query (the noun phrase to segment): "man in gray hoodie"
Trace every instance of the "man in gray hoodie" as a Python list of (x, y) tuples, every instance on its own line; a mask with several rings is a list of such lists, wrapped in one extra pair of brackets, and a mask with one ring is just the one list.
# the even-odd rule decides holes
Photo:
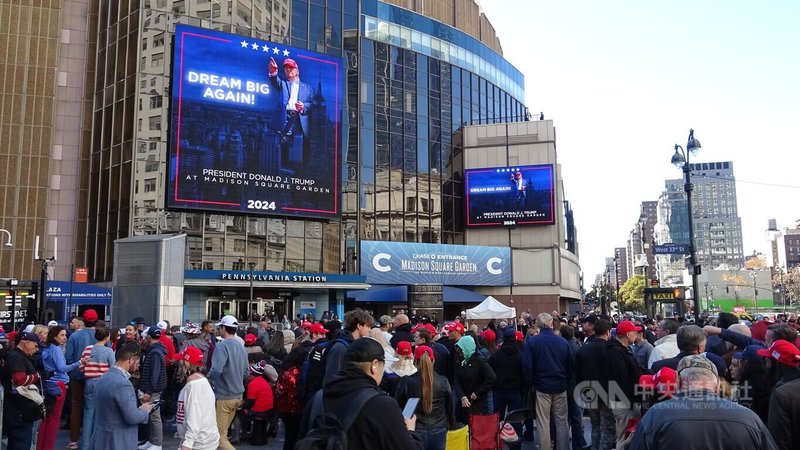
[(223, 317), (217, 325), (220, 335), (223, 339), (215, 347), (212, 357), (211, 368), (208, 374), (208, 378), (214, 389), (216, 400), (216, 411), (217, 425), (220, 437), (219, 448), (225, 450), (236, 450), (227, 438), (228, 429), (234, 418), (237, 410), (242, 401), (242, 395), (244, 391), (244, 375), (247, 364), (247, 353), (242, 343), (236, 337), (238, 322), (235, 317), (229, 315)]

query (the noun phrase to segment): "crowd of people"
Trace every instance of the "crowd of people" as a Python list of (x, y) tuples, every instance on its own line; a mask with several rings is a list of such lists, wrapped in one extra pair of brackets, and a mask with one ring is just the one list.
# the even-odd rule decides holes
[[(784, 316), (743, 325), (735, 315), (721, 312), (713, 323), (702, 326), (678, 318), (618, 319), (595, 314), (524, 313), (516, 322), (469, 323), (462, 316), (443, 324), (403, 311), (377, 318), (362, 309), (349, 310), (341, 321), (330, 313), (318, 322), (310, 317), (275, 322), (266, 315), (246, 326), (230, 315), (217, 322), (173, 324), (163, 321), (148, 325), (139, 317), (120, 328), (107, 326), (91, 308), (64, 327), (55, 322), (0, 334), (0, 380), (4, 386), (3, 431), (8, 450), (52, 450), (63, 419), (69, 424), (69, 449), (162, 450), (166, 422), (174, 422), (181, 449), (233, 449), (240, 441), (263, 446), (282, 429), (284, 450), (320, 448), (337, 439), (349, 449), (445, 449), (448, 431), (493, 415), (510, 423), (499, 434), (511, 450), (538, 436), (539, 449), (763, 448), (800, 449), (800, 353), (796, 320)], [(591, 441), (584, 440), (584, 415), (591, 425)], [(403, 409), (412, 400), (417, 405), (405, 415)]]

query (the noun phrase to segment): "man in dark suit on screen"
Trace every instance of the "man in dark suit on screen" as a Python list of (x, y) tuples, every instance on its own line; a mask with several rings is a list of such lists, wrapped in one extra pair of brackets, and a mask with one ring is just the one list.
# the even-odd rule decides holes
[[(283, 62), (285, 78), (278, 78), (278, 66), (274, 58), (270, 58), (269, 65), (269, 79), (273, 88), (281, 94), (280, 99), (281, 109), (285, 111), (285, 119), (281, 135), (281, 163), (284, 167), (288, 163), (301, 163), (307, 161), (310, 157), (309, 115), (313, 94), (311, 86), (300, 81), (298, 64), (292, 59), (287, 57)], [(299, 148), (294, 147), (298, 139), (302, 141)]]

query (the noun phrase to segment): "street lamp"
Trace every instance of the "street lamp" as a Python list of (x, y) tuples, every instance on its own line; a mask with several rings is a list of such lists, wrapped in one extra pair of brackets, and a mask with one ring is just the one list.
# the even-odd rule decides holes
[(3, 229), (0, 229), (0, 232), (2, 232), (6, 234), (8, 238), (7, 242), (3, 245), (7, 248), (12, 248), (13, 246), (12, 241), (12, 237), (11, 233), (7, 230)]
[(252, 261), (248, 263), (250, 271), (250, 293), (248, 305), (248, 315), (249, 321), (252, 326), (252, 305), (254, 298), (253, 299), (254, 277), (254, 270), (257, 263)]
[(685, 183), (684, 190), (687, 196), (687, 205), (689, 232), (689, 241), (690, 263), (692, 278), (692, 284), (694, 307), (694, 318), (696, 323), (699, 323), (698, 278), (700, 268), (697, 264), (694, 230), (692, 200), (693, 185), (691, 181), (691, 172), (690, 155), (697, 155), (701, 146), (699, 140), (695, 139), (693, 133), (693, 129), (690, 129), (687, 145), (685, 150), (680, 145), (675, 144), (675, 151), (671, 160), (672, 164), (683, 169)]

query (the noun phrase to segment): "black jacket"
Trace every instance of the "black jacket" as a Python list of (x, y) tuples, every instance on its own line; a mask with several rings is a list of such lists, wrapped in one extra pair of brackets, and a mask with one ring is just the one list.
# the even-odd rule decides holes
[(390, 341), (391, 346), (396, 349), (397, 347), (397, 343), (401, 341), (407, 341), (413, 344), (414, 340), (413, 337), (412, 328), (411, 324), (403, 324), (395, 328), (394, 334)]
[(652, 373), (657, 373), (661, 368), (666, 367), (676, 370), (678, 365), (682, 359), (686, 356), (692, 355), (693, 353), (681, 352), (674, 357), (664, 359), (654, 362), (651, 368)]
[[(477, 351), (462, 365), (455, 368), (455, 385), (456, 395), (469, 397), (471, 404), (470, 411), (474, 413), (484, 414), (488, 414), (488, 392), (491, 390), (496, 379), (496, 375), (485, 359)], [(478, 397), (474, 400), (470, 397), (473, 393)]]
[(779, 449), (796, 449), (800, 448), (800, 428), (797, 427), (800, 422), (800, 379), (796, 379), (782, 385), (774, 390), (771, 396), (769, 404), (769, 414), (768, 427)]
[(489, 365), (497, 376), (496, 380), (492, 388), (514, 390), (522, 392), (524, 384), (524, 378), (522, 370), (522, 355), (516, 342), (506, 342), (489, 359)]
[(577, 351), (575, 363), (575, 382), (580, 383), (586, 381), (592, 381), (600, 383), (600, 386), (607, 390), (607, 380), (606, 369), (607, 363), (606, 359), (607, 347), (607, 341), (599, 339), (595, 337), (590, 337), (584, 345), (580, 347)]
[[(635, 387), (638, 383), (641, 373), (641, 371), (632, 354), (630, 349), (624, 346), (616, 339), (611, 338), (607, 343), (605, 367), (606, 367), (606, 373), (609, 383), (615, 382), (624, 395), (627, 397), (628, 404), (627, 408), (631, 407), (636, 398), (635, 396)], [(611, 397), (612, 403), (627, 400), (616, 398), (612, 395)]]
[(454, 405), (453, 394), (447, 378), (437, 373), (433, 372), (433, 390), (432, 409), (431, 414), (425, 414), (423, 410), (422, 399), (422, 382), (421, 373), (419, 372), (404, 378), (405, 382), (397, 392), (395, 397), (399, 406), (404, 407), (409, 398), (419, 398), (420, 400), (415, 413), (417, 417), (417, 426), (429, 428), (446, 428), (450, 423), (454, 423)]
[[(422, 443), (415, 434), (407, 431), (401, 409), (396, 400), (386, 394), (382, 393), (368, 401), (347, 433), (349, 450), (390, 449), (404, 450), (415, 449), (423, 449)], [(349, 410), (351, 401), (355, 393), (364, 389), (378, 389), (377, 383), (358, 368), (349, 367), (338, 372), (323, 388), (324, 410), (341, 418)], [(303, 438), (309, 430), (309, 424), (312, 418), (307, 417), (311, 408), (307, 408), (301, 420), (299, 438)]]
[(671, 399), (654, 405), (642, 418), (635, 432), (628, 448), (632, 450), (667, 449), (691, 450), (724, 449), (728, 448), (770, 450), (778, 448), (766, 427), (756, 415), (748, 409), (718, 397), (709, 391), (699, 391), (691, 394), (681, 393)]

